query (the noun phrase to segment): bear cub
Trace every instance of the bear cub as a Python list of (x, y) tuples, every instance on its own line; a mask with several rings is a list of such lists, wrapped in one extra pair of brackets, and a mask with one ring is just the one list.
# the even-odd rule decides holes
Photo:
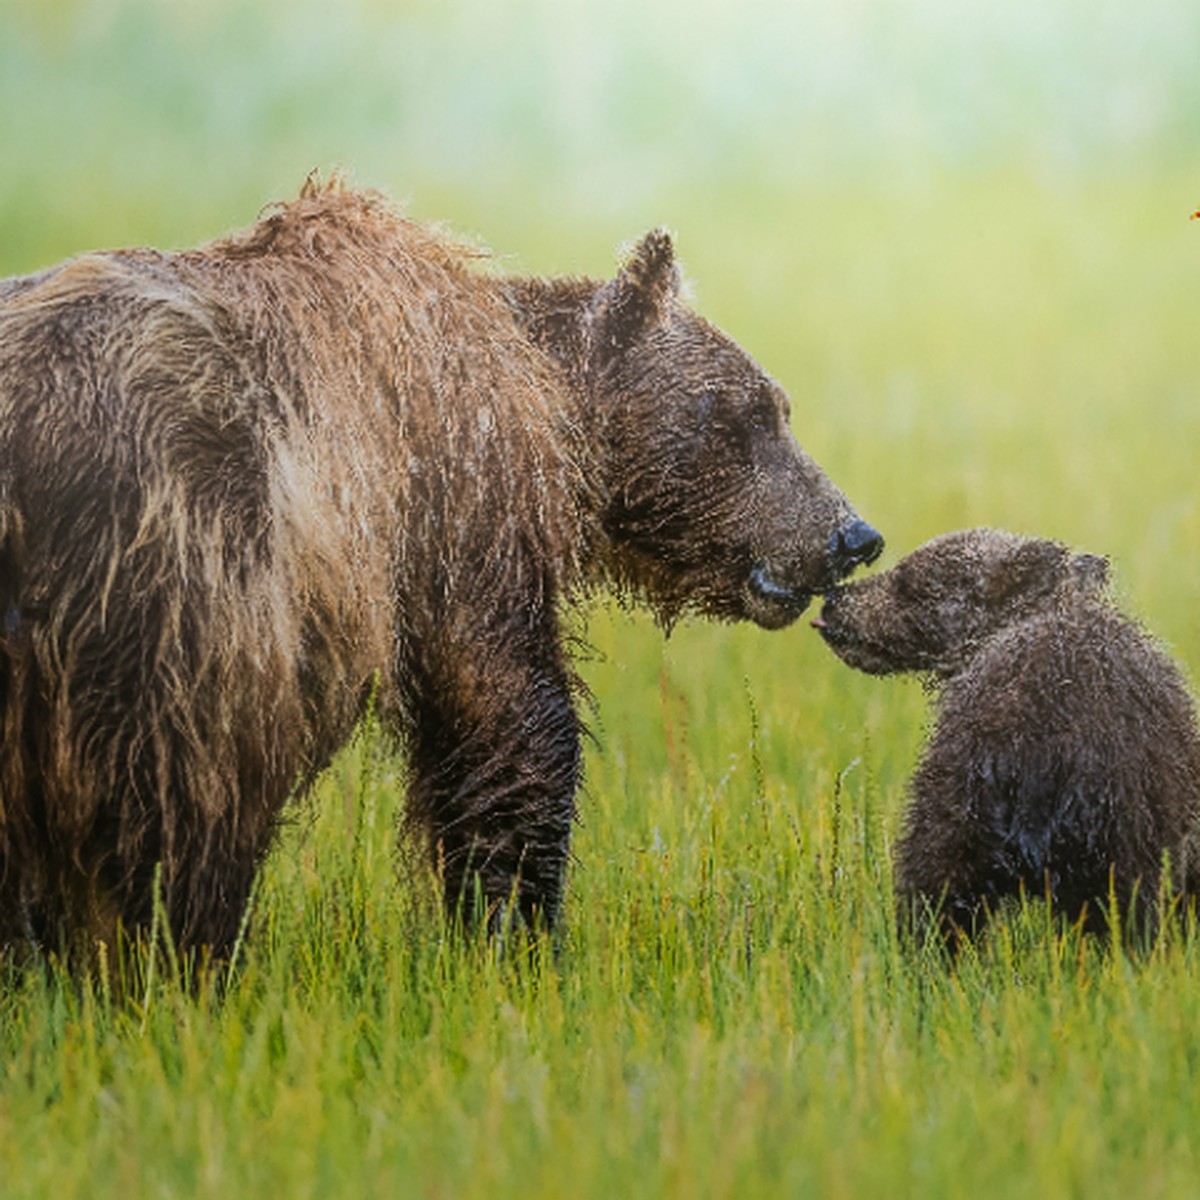
[(1056, 912), (1094, 932), (1107, 931), (1111, 896), (1131, 928), (1146, 931), (1157, 917), (1164, 860), (1169, 862), (1171, 895), (1193, 892), (1200, 785), (1200, 741), (1192, 699), (1179, 669), (1141, 628), (1118, 611), (1107, 592), (1108, 560), (1071, 551), (1061, 544), (982, 528), (946, 534), (921, 546), (888, 571), (832, 590), (813, 625), (843, 662), (871, 674), (922, 672), (936, 695), (936, 722), (915, 773), (894, 864), (901, 927), (921, 933), (934, 921), (951, 948), (978, 932), (1005, 896), (1045, 895)]

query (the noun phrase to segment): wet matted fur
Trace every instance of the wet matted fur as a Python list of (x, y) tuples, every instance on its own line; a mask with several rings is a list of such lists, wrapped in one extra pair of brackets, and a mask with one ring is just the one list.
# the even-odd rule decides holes
[(881, 544), (791, 436), (785, 395), (742, 350), (684, 305), (670, 237), (647, 234), (611, 282), (508, 278), (439, 230), (403, 218), (384, 197), (318, 181), (240, 235), (182, 254), (140, 250), (91, 254), (0, 287), (0, 941), (111, 938), (117, 925), (144, 926), (151, 918), (156, 869), (174, 937), (220, 954), (230, 945), (283, 806), (349, 737), (369, 696), (408, 757), (410, 814), (423, 830), (452, 907), (476, 879), (493, 909), (514, 895), (525, 918), (554, 921), (560, 906), (579, 771), (578, 689), (564, 653), (563, 608), (597, 582), (649, 603), (667, 623), (688, 612), (779, 627)]
[(990, 909), (1008, 895), (1046, 895), (1058, 911), (1096, 931), (1107, 929), (1109, 894), (1141, 929), (1155, 917), (1164, 855), (1169, 857), (1175, 889), (1194, 892), (1200, 791), (1200, 747), (1192, 698), (1181, 673), (1157, 643), (1115, 607), (1106, 591), (1107, 560), (1050, 541), (979, 529), (944, 535), (917, 549), (890, 570), (834, 590), (815, 625), (842, 660), (869, 673), (923, 672), (937, 693), (937, 721), (914, 777), (894, 866), (902, 917), (938, 912), (950, 940), (980, 928)]

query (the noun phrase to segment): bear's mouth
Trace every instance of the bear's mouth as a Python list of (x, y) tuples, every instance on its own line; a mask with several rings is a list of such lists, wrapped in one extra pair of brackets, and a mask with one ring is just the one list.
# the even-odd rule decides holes
[(834, 607), (837, 591), (827, 593), (821, 612), (810, 623), (834, 653), (847, 665), (871, 675), (884, 675), (894, 673), (897, 667), (870, 641), (840, 619)]
[(852, 649), (863, 641), (854, 632), (838, 619), (836, 604), (841, 589), (833, 588), (826, 592), (820, 613), (810, 621), (812, 628), (816, 629), (826, 643), (836, 652)]
[(759, 564), (752, 569), (746, 583), (748, 599), (748, 616), (763, 628), (778, 629), (788, 625), (801, 615), (811, 602), (813, 595), (811, 591), (780, 581), (765, 565)]
[(831, 622), (823, 609), (821, 614), (811, 620), (810, 624), (812, 628), (816, 629), (826, 643), (835, 649), (852, 645), (857, 639), (845, 629), (839, 627)]
[(840, 660), (848, 666), (869, 674), (889, 674), (887, 666), (870, 644), (853, 632), (830, 620), (823, 610), (821, 615), (812, 619), (811, 626), (818, 631), (825, 643)]

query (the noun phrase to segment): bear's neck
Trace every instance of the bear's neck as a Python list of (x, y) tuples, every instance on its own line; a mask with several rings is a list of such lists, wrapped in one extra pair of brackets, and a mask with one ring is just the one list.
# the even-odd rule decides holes
[(552, 359), (564, 373), (574, 399), (581, 410), (587, 408), (589, 346), (587, 313), (600, 284), (586, 279), (511, 278), (504, 281), (503, 294), (519, 325), (535, 345)]
[(508, 277), (501, 282), (501, 296), (530, 342), (557, 366), (565, 383), (564, 392), (572, 408), (571, 417), (583, 434), (587, 453), (595, 459), (583, 472), (584, 492), (578, 499), (583, 510), (589, 512), (592, 538), (586, 558), (589, 570), (603, 576), (609, 556), (602, 518), (608, 503), (604, 485), (605, 472), (600, 468), (606, 434), (600, 424), (605, 407), (594, 393), (598, 382), (593, 378), (590, 312), (602, 283), (588, 279)]

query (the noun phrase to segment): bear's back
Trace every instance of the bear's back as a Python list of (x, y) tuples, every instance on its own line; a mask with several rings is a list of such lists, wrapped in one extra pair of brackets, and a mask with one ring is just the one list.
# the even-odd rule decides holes
[(987, 642), (963, 672), (948, 683), (940, 699), (938, 721), (912, 786), (917, 803), (951, 789), (979, 834), (1014, 872), (1037, 880), (1052, 865), (1087, 890), (1112, 867), (1119, 879), (1152, 878), (1164, 847), (1179, 850), (1195, 826), (1200, 798), (1200, 745), (1193, 703), (1182, 675), (1168, 656), (1134, 623), (1104, 603), (1080, 602), (1015, 625)]

